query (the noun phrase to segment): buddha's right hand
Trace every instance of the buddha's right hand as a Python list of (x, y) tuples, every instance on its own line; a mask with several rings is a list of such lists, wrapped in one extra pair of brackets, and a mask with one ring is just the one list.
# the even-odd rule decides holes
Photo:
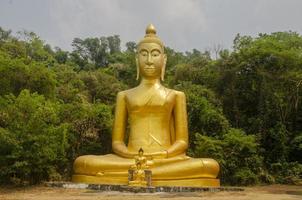
[(122, 157), (129, 158), (133, 158), (138, 154), (135, 152), (130, 152), (126, 146), (123, 142), (113, 142), (112, 144), (113, 152)]

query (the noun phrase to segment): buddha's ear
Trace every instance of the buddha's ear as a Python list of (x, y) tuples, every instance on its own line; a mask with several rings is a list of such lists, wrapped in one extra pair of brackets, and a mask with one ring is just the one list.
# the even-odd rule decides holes
[(137, 73), (136, 76), (136, 80), (139, 80), (140, 73), (139, 72), (139, 68), (138, 57), (137, 54), (135, 58), (136, 64)]
[(163, 54), (164, 60), (163, 65), (161, 71), (161, 81), (164, 81), (165, 69), (166, 68), (167, 56), (165, 53), (164, 56)]

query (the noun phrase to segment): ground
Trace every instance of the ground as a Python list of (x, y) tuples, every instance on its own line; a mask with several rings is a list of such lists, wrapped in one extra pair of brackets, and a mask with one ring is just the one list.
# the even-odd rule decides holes
[(122, 200), (128, 200), (132, 199), (136, 200), (141, 199), (148, 200), (163, 199), (184, 200), (206, 199), (207, 200), (224, 200), (228, 199), (235, 200), (295, 200), (302, 199), (302, 186), (274, 185), (268, 186), (246, 187), (244, 191), (236, 192), (217, 192), (213, 193), (209, 192), (195, 193), (167, 193), (139, 194), (115, 192), (104, 192), (82, 189), (74, 189), (54, 188), (42, 186), (37, 186), (17, 188), (13, 187), (0, 187), (0, 200), (71, 200)]

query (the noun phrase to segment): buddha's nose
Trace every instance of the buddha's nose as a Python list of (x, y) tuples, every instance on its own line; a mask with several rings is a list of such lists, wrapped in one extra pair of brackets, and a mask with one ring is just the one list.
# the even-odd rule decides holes
[(146, 63), (148, 65), (152, 65), (153, 63), (153, 61), (151, 55), (149, 53)]

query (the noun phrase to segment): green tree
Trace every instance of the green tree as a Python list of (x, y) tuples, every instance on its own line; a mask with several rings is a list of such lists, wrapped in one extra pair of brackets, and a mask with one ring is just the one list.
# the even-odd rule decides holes
[(120, 45), (121, 41), (119, 37), (119, 35), (113, 35), (115, 36), (111, 36), (107, 37), (108, 45), (110, 54), (119, 53), (121, 52), (121, 48)]
[(127, 42), (125, 45), (127, 49), (126, 51), (133, 53), (135, 52), (137, 46), (136, 42), (130, 41), (131, 42)]
[[(227, 120), (223, 115), (220, 102), (217, 99), (214, 93), (210, 90), (200, 85), (195, 85), (189, 82), (183, 82), (175, 87), (177, 89), (185, 92), (187, 98), (188, 116), (189, 129), (191, 133), (198, 132), (204, 135), (216, 137), (220, 137), (225, 134), (229, 127), (229, 124)], [(194, 141), (194, 135), (190, 139)]]
[(21, 90), (25, 89), (29, 89), (33, 92), (37, 92), (46, 96), (47, 97), (52, 97), (54, 96), (56, 81), (54, 73), (43, 66), (41, 66), (37, 63), (33, 63), (29, 65), (24, 64), (23, 59), (16, 59), (10, 58), (7, 54), (0, 52), (0, 73), (6, 75), (0, 77), (0, 82), (2, 87), (0, 89), (0, 95), (3, 95), (11, 93), (15, 95), (19, 94)]

